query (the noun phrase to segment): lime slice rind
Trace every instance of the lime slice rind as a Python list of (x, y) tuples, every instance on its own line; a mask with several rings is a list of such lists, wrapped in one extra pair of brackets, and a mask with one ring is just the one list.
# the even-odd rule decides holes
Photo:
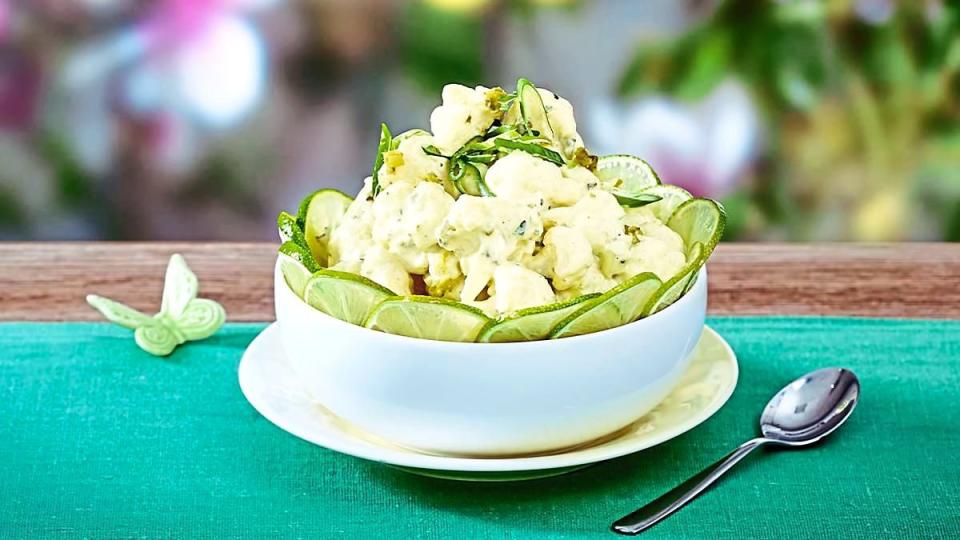
[(689, 192), (678, 186), (667, 184), (661, 184), (645, 188), (641, 193), (659, 196), (661, 200), (648, 204), (647, 208), (651, 210), (655, 217), (663, 223), (667, 223), (674, 212), (680, 205), (694, 198)]
[(688, 261), (680, 271), (664, 283), (660, 288), (648, 301), (642, 312), (642, 318), (658, 312), (674, 303), (686, 293), (691, 286), (691, 281), (695, 280), (698, 273), (705, 262), (703, 255), (704, 249), (701, 243), (697, 242), (691, 247), (688, 257)]
[(584, 306), (559, 323), (548, 335), (552, 339), (592, 333), (613, 328), (627, 324), (639, 318), (648, 301), (662, 286), (661, 280), (654, 273), (644, 272), (625, 281), (598, 297), (587, 301)]
[(595, 173), (607, 190), (629, 197), (635, 196), (647, 189), (661, 184), (660, 180), (653, 168), (645, 161), (634, 156), (617, 154), (598, 157)]
[(725, 212), (720, 204), (710, 199), (694, 198), (679, 205), (674, 211), (666, 223), (668, 227), (682, 237), (688, 250), (696, 243), (702, 244), (703, 248), (702, 260), (706, 261), (710, 256), (722, 237), (726, 221)]
[(302, 297), (307, 304), (333, 317), (355, 325), (362, 325), (374, 308), (385, 299), (395, 295), (392, 291), (360, 275), (327, 269), (323, 269), (313, 273), (305, 285)]
[(279, 247), (279, 263), (281, 272), (287, 284), (297, 296), (302, 297), (306, 284), (313, 272), (319, 270), (312, 256), (306, 248), (293, 241), (287, 241)]
[(282, 243), (291, 241), (301, 246), (306, 247), (306, 240), (301, 227), (296, 217), (282, 210), (278, 215), (277, 220), (278, 234)]
[(322, 267), (328, 266), (328, 251), (327, 246), (331, 232), (339, 223), (353, 199), (340, 191), (333, 189), (321, 189), (306, 197), (299, 206), (297, 217), (297, 223), (303, 232), (306, 244), (316, 260)]
[(415, 338), (454, 342), (474, 342), (479, 334), (492, 320), (478, 309), (448, 299), (416, 295), (414, 296), (396, 296), (385, 299), (370, 314), (364, 324), (365, 327), (392, 334)]
[(585, 295), (563, 302), (523, 309), (508, 317), (487, 326), (477, 338), (477, 342), (507, 342), (530, 341), (546, 339), (557, 324), (576, 311), (582, 308), (583, 303), (600, 296), (599, 292)]

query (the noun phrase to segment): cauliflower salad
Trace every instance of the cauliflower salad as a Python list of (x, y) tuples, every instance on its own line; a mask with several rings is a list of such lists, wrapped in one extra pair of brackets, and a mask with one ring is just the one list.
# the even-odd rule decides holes
[[(601, 182), (592, 169), (596, 160), (585, 152), (570, 102), (547, 90), (537, 89), (549, 128), (521, 137), (506, 127), (516, 123), (520, 114), (518, 98), (498, 88), (472, 87), (451, 84), (443, 87), (442, 103), (430, 116), (431, 133), (415, 130), (393, 139), (395, 148), (383, 151), (379, 164), (329, 237), (329, 268), (362, 275), (400, 295), (420, 293), (457, 300), (497, 318), (523, 309), (605, 291), (641, 272), (652, 272), (666, 282), (686, 263), (683, 239), (654, 216), (647, 206), (622, 206), (607, 183)], [(453, 181), (480, 172), (482, 192), (475, 195), (460, 190)], [(550, 150), (550, 159), (526, 146)], [(463, 151), (472, 144), (477, 148), (473, 154)]]
[(415, 129), (395, 135), (383, 124), (373, 171), (355, 198), (324, 188), (304, 199), (295, 217), (282, 211), (277, 221), (282, 241), (277, 265), (291, 291), (313, 307), (343, 321), (394, 334), (435, 340), (497, 342), (567, 337), (612, 328), (652, 314), (672, 304), (690, 289), (721, 235), (726, 217), (717, 202), (693, 197), (680, 187), (662, 184), (648, 163), (629, 155), (592, 156), (578, 132), (570, 102), (521, 78), (512, 93), (498, 87), (445, 85), (441, 103), (430, 115), (430, 131)]

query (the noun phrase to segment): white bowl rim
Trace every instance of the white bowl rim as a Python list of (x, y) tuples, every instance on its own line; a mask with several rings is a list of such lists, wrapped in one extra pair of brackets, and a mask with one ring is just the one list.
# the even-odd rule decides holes
[(340, 325), (353, 332), (358, 329), (379, 337), (373, 339), (395, 340), (399, 343), (408, 343), (412, 341), (418, 344), (431, 343), (442, 348), (456, 349), (502, 347), (524, 347), (528, 348), (543, 347), (549, 344), (555, 347), (560, 343), (576, 340), (580, 342), (608, 338), (619, 332), (628, 331), (636, 325), (652, 325), (671, 312), (681, 309), (684, 305), (693, 301), (694, 292), (707, 287), (707, 276), (706, 265), (700, 270), (694, 286), (676, 301), (662, 310), (651, 315), (620, 326), (596, 332), (557, 339), (549, 339), (515, 342), (453, 342), (411, 337), (381, 332), (340, 320), (325, 313), (311, 306), (301, 297), (295, 294), (282, 276), (279, 268), (279, 255), (274, 274), (283, 284), (284, 293), (296, 299), (300, 307), (307, 309), (325, 319), (335, 326)]

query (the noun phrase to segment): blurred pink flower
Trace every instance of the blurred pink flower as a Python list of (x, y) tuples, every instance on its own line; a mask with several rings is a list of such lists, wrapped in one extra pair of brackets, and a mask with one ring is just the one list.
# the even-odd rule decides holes
[(679, 185), (699, 196), (723, 197), (733, 191), (757, 156), (760, 130), (758, 114), (744, 86), (737, 81), (729, 80), (720, 85), (699, 103), (687, 104), (662, 96), (654, 96), (627, 103), (599, 102), (590, 106), (590, 140), (594, 141), (591, 149), (599, 154), (628, 153), (641, 157), (651, 164), (664, 182)]
[(0, 43), (7, 41), (10, 25), (11, 12), (8, 0), (0, 0)]
[(27, 129), (33, 126), (37, 112), (37, 108), (43, 85), (43, 75), (40, 63), (36, 58), (21, 50), (11, 48), (0, 52), (0, 129)]
[[(198, 129), (220, 130), (229, 128), (248, 117), (262, 99), (267, 81), (267, 57), (264, 44), (256, 28), (245, 16), (247, 11), (267, 5), (275, 0), (162, 0), (153, 4), (141, 21), (82, 47), (67, 63), (63, 76), (67, 92), (80, 98), (70, 108), (84, 108), (98, 113), (75, 111), (68, 116), (91, 118), (103, 112), (106, 101), (142, 122), (157, 122), (156, 137), (150, 137), (150, 154), (157, 165), (171, 172), (180, 171), (189, 166), (196, 152)], [(109, 125), (91, 126), (70, 129), (75, 145), (89, 159), (81, 159), (96, 169), (106, 164), (113, 145), (113, 129)], [(102, 136), (96, 141), (83, 140), (90, 132)], [(108, 115), (98, 121), (108, 125), (111, 121)]]

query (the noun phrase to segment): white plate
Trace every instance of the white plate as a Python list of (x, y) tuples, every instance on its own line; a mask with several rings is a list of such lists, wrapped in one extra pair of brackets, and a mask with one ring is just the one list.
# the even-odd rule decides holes
[(530, 479), (556, 475), (642, 450), (672, 439), (700, 424), (714, 414), (728, 400), (736, 385), (739, 372), (735, 354), (719, 334), (706, 326), (693, 354), (693, 358), (680, 383), (663, 402), (652, 411), (627, 427), (598, 441), (550, 454), (485, 458), (429, 454), (397, 445), (351, 426), (321, 405), (323, 396), (310, 396), (304, 386), (288, 365), (281, 346), (276, 324), (272, 324), (253, 340), (242, 357), (239, 368), (239, 382), (244, 395), (257, 411), (280, 428), (302, 439), (341, 453), (398, 467), (419, 474), (453, 479), (487, 481)]

